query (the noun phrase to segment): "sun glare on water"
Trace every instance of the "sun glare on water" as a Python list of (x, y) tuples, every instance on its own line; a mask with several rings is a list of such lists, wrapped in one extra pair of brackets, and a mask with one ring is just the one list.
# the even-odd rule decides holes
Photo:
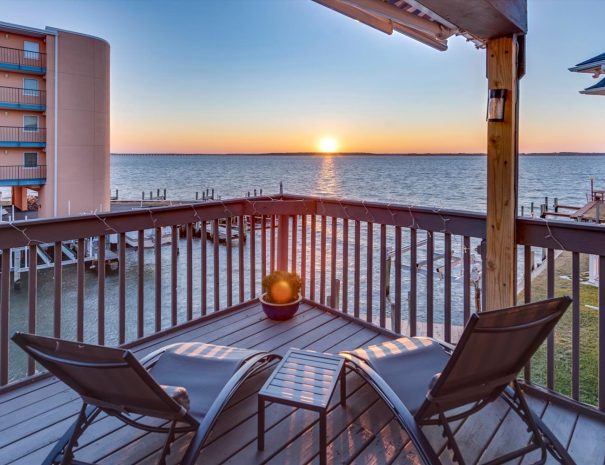
[(333, 153), (338, 151), (339, 147), (339, 143), (335, 138), (331, 137), (323, 137), (319, 142), (318, 146), (320, 152), (325, 153)]

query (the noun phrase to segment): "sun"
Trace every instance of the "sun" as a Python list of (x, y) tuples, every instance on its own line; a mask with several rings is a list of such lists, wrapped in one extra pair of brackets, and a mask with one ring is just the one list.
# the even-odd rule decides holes
[(339, 148), (339, 144), (337, 140), (332, 137), (327, 136), (320, 139), (318, 146), (320, 152), (325, 153), (332, 153), (337, 152)]

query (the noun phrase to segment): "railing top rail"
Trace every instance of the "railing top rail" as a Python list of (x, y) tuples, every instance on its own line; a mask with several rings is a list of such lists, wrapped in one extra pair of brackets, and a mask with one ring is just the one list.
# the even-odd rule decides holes
[(34, 166), (27, 166), (22, 164), (20, 165), (0, 165), (0, 169), (3, 168), (32, 168), (45, 167), (48, 165), (44, 164), (38, 164)]
[(0, 89), (8, 89), (21, 90), (25, 90), (35, 92), (45, 92), (45, 90), (37, 89), (33, 89), (21, 87), (7, 86), (0, 86)]
[(42, 55), (46, 55), (46, 53), (45, 52), (41, 52), (28, 50), (10, 47), (2, 46), (0, 46), (0, 49), (12, 50), (21, 52), (35, 54)]
[[(35, 242), (50, 242), (139, 230), (245, 215), (280, 215), (313, 214), (366, 222), (479, 238), (485, 238), (485, 215), (481, 213), (352, 200), (283, 194), (279, 195), (203, 202), (162, 207), (150, 207), (129, 211), (101, 213), (62, 218), (40, 219), (0, 225), (0, 248), (20, 247)], [(517, 218), (517, 244), (573, 251), (605, 256), (605, 228), (598, 225), (556, 220)]]
[[(12, 129), (20, 129), (29, 128), (26, 126), (0, 126), (0, 130), (1, 128)], [(36, 127), (37, 130), (46, 130), (46, 128), (44, 127)]]
[(273, 200), (279, 200), (279, 196), (271, 197), (244, 198), (160, 207), (145, 207), (136, 210), (116, 212), (97, 213), (68, 217), (41, 219), (0, 224), (0, 249), (88, 237), (156, 228), (245, 215), (290, 215), (306, 213), (312, 213), (314, 207), (311, 203), (300, 200), (296, 201), (284, 200), (277, 203)]

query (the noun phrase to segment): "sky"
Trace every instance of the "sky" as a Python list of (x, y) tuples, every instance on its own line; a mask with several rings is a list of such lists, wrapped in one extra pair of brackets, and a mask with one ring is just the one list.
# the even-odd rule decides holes
[[(47, 25), (104, 37), (111, 45), (111, 151), (116, 152), (224, 153), (315, 152), (328, 137), (344, 152), (407, 153), (484, 153), (486, 145), (486, 102), (485, 53), (459, 37), (450, 39), (448, 52), (439, 52), (399, 34), (388, 36), (307, 0), (0, 0), (3, 21), (41, 28)], [(595, 83), (589, 75), (568, 72), (569, 67), (605, 51), (605, 0), (574, 0), (572, 9), (567, 0), (528, 0), (527, 75), (521, 80), (520, 145), (521, 152), (605, 152), (605, 97), (580, 95), (578, 91)]]

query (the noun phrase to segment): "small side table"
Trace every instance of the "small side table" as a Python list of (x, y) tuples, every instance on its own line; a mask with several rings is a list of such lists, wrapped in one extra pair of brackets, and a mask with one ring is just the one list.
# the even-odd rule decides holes
[(341, 405), (346, 405), (346, 385), (344, 363), (344, 359), (339, 356), (304, 350), (290, 349), (267, 380), (259, 392), (258, 397), (258, 450), (264, 450), (265, 417), (265, 402), (269, 401), (315, 411), (319, 413), (320, 419), (319, 439), (320, 443), (320, 465), (326, 465), (327, 432), (326, 425), (327, 408), (335, 390), (336, 385), (340, 379), (341, 399)]

